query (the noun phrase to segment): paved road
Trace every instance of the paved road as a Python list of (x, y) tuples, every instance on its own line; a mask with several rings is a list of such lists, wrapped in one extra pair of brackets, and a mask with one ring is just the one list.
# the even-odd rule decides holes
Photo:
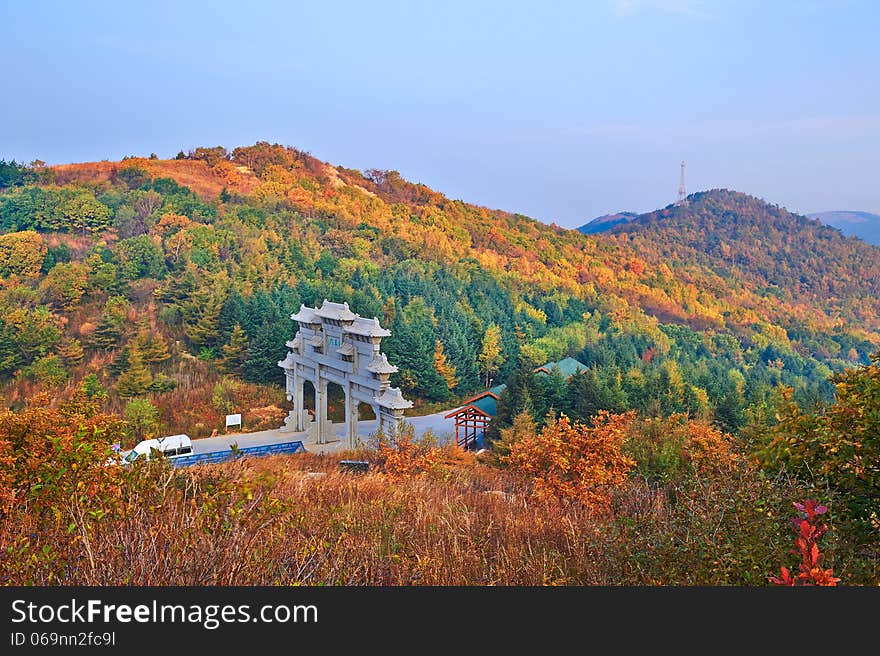
[[(240, 448), (267, 445), (296, 440), (302, 440), (307, 451), (315, 453), (333, 453), (344, 450), (348, 447), (347, 442), (340, 437), (326, 444), (319, 444), (307, 440), (304, 432), (290, 432), (274, 429), (249, 433), (236, 433), (193, 440), (193, 452), (197, 454), (228, 450), (233, 443), (237, 443)], [(441, 444), (454, 439), (454, 421), (443, 417), (451, 411), (447, 410), (436, 414), (404, 418), (406, 422), (413, 425), (416, 437), (422, 437), (430, 429)], [(378, 425), (377, 420), (359, 421), (358, 428), (359, 437), (365, 441), (377, 430)], [(334, 432), (339, 437), (344, 431), (344, 423), (333, 424)]]

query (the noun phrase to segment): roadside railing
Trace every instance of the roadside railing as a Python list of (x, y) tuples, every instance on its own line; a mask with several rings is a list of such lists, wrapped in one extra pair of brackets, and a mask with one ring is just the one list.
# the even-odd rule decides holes
[(182, 467), (200, 464), (209, 464), (223, 462), (242, 457), (262, 457), (272, 455), (302, 453), (306, 451), (302, 441), (292, 441), (283, 443), (260, 446), (241, 448), (234, 450), (230, 449), (220, 451), (169, 458), (170, 463), (176, 467)]

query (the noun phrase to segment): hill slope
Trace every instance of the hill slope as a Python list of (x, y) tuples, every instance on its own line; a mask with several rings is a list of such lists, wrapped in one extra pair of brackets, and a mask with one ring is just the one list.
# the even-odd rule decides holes
[[(685, 212), (672, 208), (638, 218), (610, 235), (587, 236), (519, 215), (471, 205), (403, 179), (397, 171), (358, 171), (328, 164), (293, 148), (263, 142), (229, 152), (215, 148), (197, 149), (174, 160), (132, 159), (40, 169), (5, 168), (0, 196), (0, 398), (14, 408), (45, 391), (48, 403), (69, 397), (79, 390), (113, 410), (162, 422), (166, 430), (199, 436), (221, 428), (224, 413), (243, 409), (246, 428), (276, 426), (285, 412), (279, 361), (294, 330), (288, 316), (302, 304), (318, 304), (325, 298), (348, 301), (356, 313), (379, 317), (393, 332), (382, 346), (401, 371), (391, 380), (417, 401), (450, 403), (524, 368), (573, 356), (590, 366), (601, 406), (714, 414), (735, 429), (745, 408), (781, 381), (810, 394), (828, 394), (830, 371), (867, 359), (879, 343), (876, 251), (835, 231), (731, 191), (696, 195)], [(533, 401), (533, 408), (572, 406), (579, 392), (563, 403), (564, 385)]]
[(696, 266), (711, 270), (734, 286), (754, 289), (796, 306), (809, 305), (823, 310), (831, 317), (839, 316), (875, 329), (880, 308), (880, 249), (841, 235), (837, 230), (823, 225), (817, 220), (797, 215), (748, 195), (727, 190), (713, 190), (692, 195), (687, 206), (672, 206), (647, 214), (614, 229), (614, 242), (631, 246), (655, 262), (692, 268)]
[(828, 225), (837, 228), (847, 236), (856, 236), (871, 244), (880, 245), (880, 216), (869, 212), (853, 211), (829, 211), (809, 214), (810, 218), (817, 219)]

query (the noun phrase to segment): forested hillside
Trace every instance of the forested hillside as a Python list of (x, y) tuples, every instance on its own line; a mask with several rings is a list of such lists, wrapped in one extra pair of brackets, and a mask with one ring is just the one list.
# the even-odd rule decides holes
[(626, 224), (614, 227), (618, 242), (632, 245), (650, 261), (711, 270), (732, 286), (751, 289), (777, 297), (786, 303), (821, 308), (828, 317), (876, 330), (880, 313), (880, 249), (853, 238), (848, 238), (817, 220), (798, 215), (745, 194), (727, 190), (713, 190), (692, 195), (687, 205), (673, 206), (644, 215)]
[(536, 416), (581, 394), (596, 400), (578, 412), (632, 408), (652, 414), (686, 412), (715, 419), (728, 431), (742, 426), (748, 406), (763, 401), (778, 383), (791, 384), (804, 399), (830, 396), (830, 372), (867, 360), (879, 343), (878, 251), (800, 217), (731, 191), (697, 194), (687, 209), (667, 209), (620, 227), (619, 233), (592, 238), (520, 215), (474, 206), (403, 179), (396, 171), (358, 171), (330, 165), (294, 148), (262, 143), (233, 150), (200, 147), (173, 160), (140, 158), (52, 167), (2, 163), (0, 182), (0, 399), (16, 410), (30, 397), (57, 403), (79, 391), (142, 426), (206, 435), (221, 426), (224, 412), (243, 409), (247, 428), (275, 426), (283, 415), (282, 374), (276, 366), (294, 329), (288, 317), (300, 304), (345, 299), (358, 314), (379, 317), (394, 333), (382, 345), (401, 370), (392, 381), (420, 401), (449, 403), (531, 366), (573, 355), (590, 367), (590, 374), (567, 385), (556, 381), (531, 402)]

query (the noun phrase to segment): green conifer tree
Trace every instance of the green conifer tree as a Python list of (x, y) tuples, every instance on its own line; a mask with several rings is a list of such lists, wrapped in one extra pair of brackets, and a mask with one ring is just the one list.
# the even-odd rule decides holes
[(221, 369), (227, 373), (233, 373), (239, 376), (243, 374), (245, 365), (248, 359), (249, 341), (246, 333), (239, 324), (235, 324), (230, 335), (229, 342), (222, 347), (222, 357), (219, 364)]
[(122, 335), (122, 331), (120, 326), (115, 318), (108, 315), (104, 315), (89, 338), (89, 345), (93, 348), (106, 351), (116, 348)]
[(136, 347), (129, 348), (129, 354), (128, 358), (129, 362), (128, 367), (119, 377), (117, 384), (117, 392), (122, 398), (127, 398), (139, 396), (145, 393), (153, 380), (149, 370), (144, 364), (140, 351)]
[(74, 366), (82, 362), (84, 355), (84, 350), (80, 341), (74, 338), (64, 339), (60, 344), (58, 348), (58, 353), (62, 358), (68, 367)]
[(216, 345), (219, 339), (219, 321), (222, 304), (215, 296), (211, 296), (201, 303), (201, 308), (192, 320), (184, 323), (184, 331), (189, 341), (193, 346), (209, 348)]
[(157, 334), (146, 337), (142, 341), (139, 340), (141, 354), (144, 362), (150, 364), (159, 364), (169, 359), (170, 355), (168, 347), (162, 336)]

